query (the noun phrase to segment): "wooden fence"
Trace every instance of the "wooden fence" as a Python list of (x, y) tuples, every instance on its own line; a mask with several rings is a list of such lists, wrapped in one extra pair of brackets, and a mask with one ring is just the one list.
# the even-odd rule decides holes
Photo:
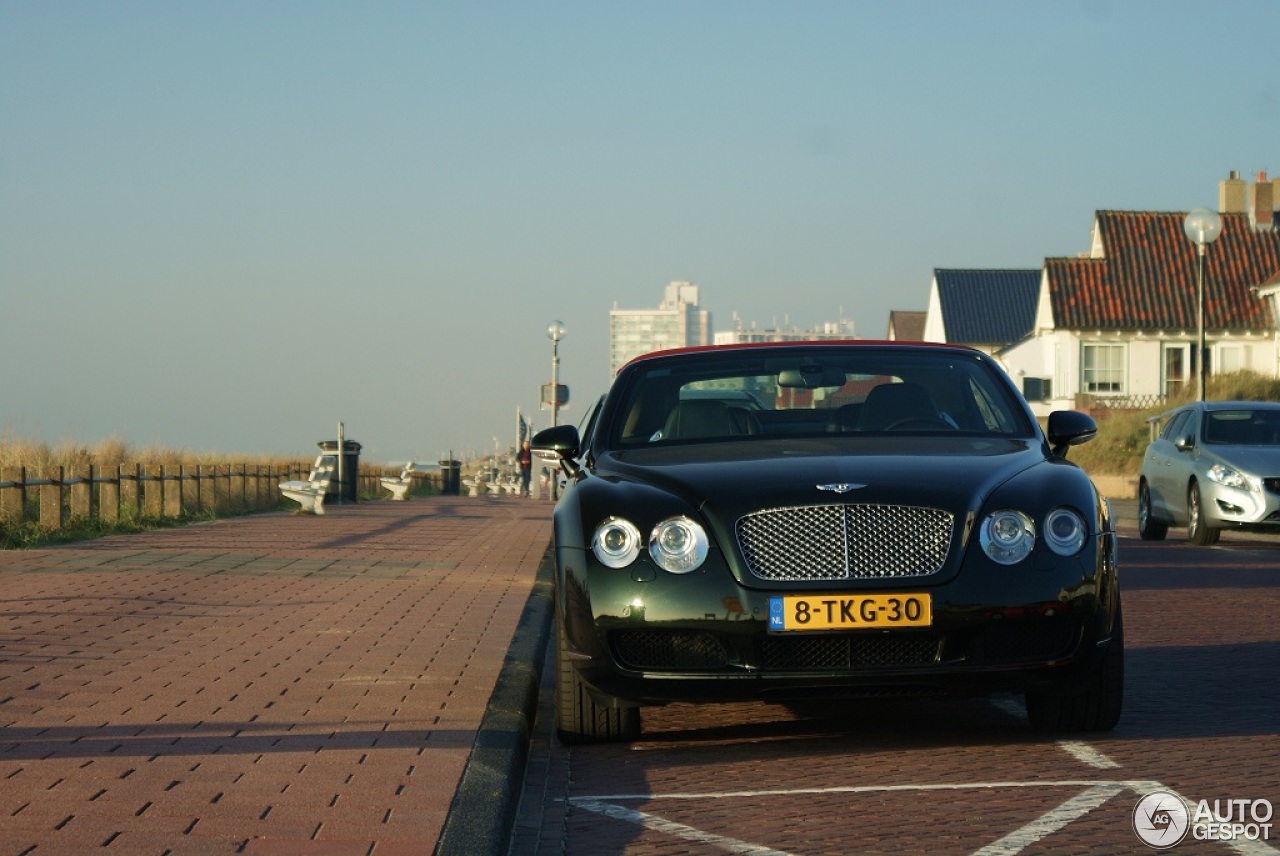
[[(24, 466), (0, 469), (0, 521), (18, 525), (34, 522), (47, 531), (59, 530), (75, 520), (99, 520), (107, 524), (130, 519), (191, 516), (203, 513), (242, 513), (280, 508), (283, 499), (278, 487), (281, 481), (307, 478), (312, 464), (300, 462), (280, 465), (201, 465), (197, 466), (125, 465), (105, 470), (91, 466), (85, 471), (68, 474), (62, 466), (54, 472), (33, 477)], [(377, 496), (381, 490), (378, 478), (383, 475), (399, 475), (399, 471), (363, 468), (358, 469), (357, 496)], [(438, 474), (414, 474), (425, 483), (439, 482)]]

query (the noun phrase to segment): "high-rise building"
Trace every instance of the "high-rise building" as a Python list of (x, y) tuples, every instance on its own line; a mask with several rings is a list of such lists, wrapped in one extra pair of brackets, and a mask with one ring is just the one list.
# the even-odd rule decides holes
[(841, 309), (839, 320), (824, 322), (819, 325), (805, 329), (787, 323), (782, 325), (775, 324), (766, 328), (758, 328), (754, 322), (745, 326), (735, 311), (732, 317), (732, 329), (714, 332), (714, 343), (718, 345), (764, 342), (847, 340), (856, 338), (853, 320), (845, 317)]
[(622, 366), (634, 357), (654, 351), (710, 344), (712, 339), (711, 314), (698, 306), (698, 285), (685, 281), (672, 281), (666, 287), (659, 309), (626, 310), (615, 307), (610, 312), (610, 347), (609, 370), (611, 379)]

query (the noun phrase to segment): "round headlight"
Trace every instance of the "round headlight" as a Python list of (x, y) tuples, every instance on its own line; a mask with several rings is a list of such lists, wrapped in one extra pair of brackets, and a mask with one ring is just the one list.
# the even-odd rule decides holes
[(983, 549), (990, 558), (999, 563), (1009, 565), (1018, 563), (1029, 555), (1034, 545), (1035, 537), (1034, 523), (1024, 514), (1014, 510), (1001, 510), (991, 514), (982, 523), (979, 539)]
[(696, 522), (686, 517), (675, 517), (662, 521), (654, 527), (650, 537), (649, 552), (655, 563), (666, 571), (681, 574), (691, 572), (699, 567), (705, 559), (708, 551), (708, 540), (704, 529)]
[(602, 522), (595, 531), (592, 543), (592, 550), (597, 559), (606, 566), (612, 568), (622, 568), (633, 562), (638, 555), (641, 548), (641, 540), (639, 530), (626, 519), (611, 517)]
[(1075, 555), (1082, 547), (1086, 538), (1086, 528), (1083, 518), (1072, 509), (1062, 507), (1052, 510), (1046, 517), (1044, 527), (1045, 541), (1054, 552), (1063, 556)]

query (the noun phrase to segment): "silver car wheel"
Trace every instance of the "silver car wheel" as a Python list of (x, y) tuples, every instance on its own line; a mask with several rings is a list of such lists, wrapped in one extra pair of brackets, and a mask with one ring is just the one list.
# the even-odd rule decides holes
[(1188, 539), (1197, 546), (1209, 546), (1218, 542), (1221, 530), (1208, 526), (1204, 513), (1202, 500), (1198, 485), (1194, 483), (1189, 487), (1187, 504), (1188, 516)]
[(1137, 513), (1139, 534), (1142, 540), (1162, 540), (1166, 536), (1168, 528), (1167, 524), (1156, 519), (1152, 507), (1152, 500), (1149, 487), (1144, 481), (1140, 487)]

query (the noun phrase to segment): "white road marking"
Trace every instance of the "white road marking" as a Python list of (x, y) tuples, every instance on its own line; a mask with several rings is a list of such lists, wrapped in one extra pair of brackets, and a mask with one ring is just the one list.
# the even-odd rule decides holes
[(1012, 856), (1083, 816), (1126, 789), (1121, 783), (1106, 783), (1089, 788), (1032, 822), (975, 852), (974, 856)]
[(1090, 766), (1100, 769), (1110, 769), (1119, 768), (1119, 764), (1088, 744), (1080, 741), (1060, 740), (1057, 745), (1078, 760)]
[(714, 845), (733, 853), (748, 856), (793, 856), (784, 851), (780, 851), (707, 832), (661, 818), (651, 814), (609, 804), (598, 799), (586, 798), (575, 798), (570, 801), (574, 806), (622, 820), (653, 830), (665, 833), (686, 841)]
[[(632, 801), (741, 799), (765, 797), (922, 791), (927, 792), (1068, 787), (1080, 787), (1083, 791), (1025, 826), (976, 851), (975, 856), (1014, 856), (1049, 835), (1060, 830), (1124, 791), (1130, 791), (1139, 797), (1159, 790), (1176, 794), (1191, 808), (1198, 803), (1157, 781), (1145, 780), (1061, 780), (1053, 781), (955, 783), (923, 785), (875, 785), (811, 788), (658, 794), (644, 793), (598, 795), (568, 798), (570, 805), (675, 836), (686, 841), (711, 844), (744, 856), (791, 856), (785, 852), (707, 832), (666, 820), (656, 815), (623, 807), (616, 803)], [(1280, 852), (1266, 842), (1242, 840), (1220, 842), (1243, 856), (1274, 856)]]

